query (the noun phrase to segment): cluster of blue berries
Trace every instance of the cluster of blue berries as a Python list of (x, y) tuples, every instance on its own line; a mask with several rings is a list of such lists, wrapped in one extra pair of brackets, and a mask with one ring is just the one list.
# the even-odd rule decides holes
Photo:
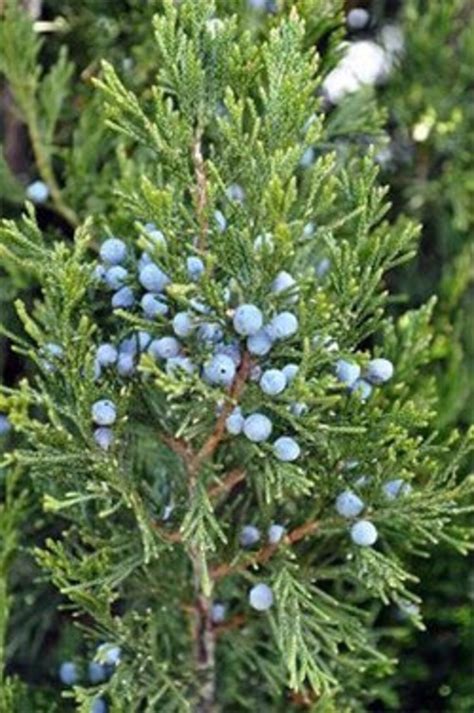
[[(125, 264), (131, 261), (132, 257), (125, 242), (117, 238), (111, 237), (104, 241), (100, 249), (100, 255), (102, 262), (95, 268), (94, 277), (112, 291), (111, 305), (115, 309), (131, 309), (136, 303), (134, 279)], [(151, 318), (155, 317), (159, 314), (166, 314), (168, 310), (166, 302), (156, 297), (162, 293), (171, 280), (166, 274), (151, 258), (147, 252), (143, 252), (138, 262), (138, 281), (145, 292), (141, 299), (141, 306), (145, 315)], [(151, 249), (156, 250), (164, 250), (166, 246), (166, 241), (162, 233), (152, 224), (148, 224), (144, 227)]]
[[(292, 337), (298, 332), (298, 319), (292, 312), (282, 311), (266, 324), (260, 309), (254, 305), (244, 304), (236, 309), (233, 319), (233, 327), (239, 336), (246, 339), (247, 351), (254, 356), (264, 357), (268, 355), (275, 343)], [(255, 443), (260, 443), (269, 440), (273, 430), (273, 424), (267, 416), (257, 412), (244, 417), (240, 407), (236, 407), (226, 420), (226, 429), (232, 435), (243, 435), (249, 440)], [(258, 366), (254, 374), (263, 393), (271, 397), (280, 395), (297, 375), (298, 367), (294, 364), (288, 364), (283, 369), (271, 368), (262, 370)], [(296, 460), (300, 455), (300, 446), (291, 436), (281, 436), (273, 444), (273, 453), (278, 460), (288, 462)], [(279, 272), (272, 285), (272, 292), (283, 293), (293, 290), (292, 299), (295, 295), (295, 281), (287, 272)], [(220, 354), (215, 359), (220, 361)]]
[[(249, 441), (256, 443), (260, 443), (268, 440), (271, 435), (273, 429), (273, 425), (270, 419), (266, 416), (260, 413), (254, 413), (244, 418), (240, 407), (236, 407), (226, 419), (226, 429), (232, 435), (244, 434)], [(273, 453), (277, 459), (283, 462), (291, 462), (297, 460), (302, 452), (299, 445), (291, 436), (282, 436), (275, 440), (272, 447)]]
[[(96, 685), (107, 680), (113, 673), (120, 661), (121, 651), (119, 647), (111, 644), (101, 644), (97, 649), (97, 655), (98, 661), (94, 660), (88, 663), (87, 677), (90, 684)], [(74, 662), (66, 661), (59, 666), (59, 678), (62, 683), (67, 686), (72, 686), (79, 682), (81, 677), (78, 666)], [(107, 713), (108, 708), (104, 698), (96, 697), (91, 705), (91, 713)]]
[(392, 362), (384, 358), (375, 358), (369, 362), (368, 366), (363, 374), (361, 368), (358, 364), (341, 359), (336, 362), (335, 371), (336, 376), (339, 381), (347, 386), (350, 391), (359, 395), (360, 399), (364, 401), (370, 397), (374, 386), (381, 385), (391, 379), (394, 373), (394, 368)]
[(94, 432), (94, 439), (99, 446), (104, 450), (108, 450), (113, 445), (114, 439), (114, 435), (111, 426), (115, 423), (117, 416), (117, 410), (115, 404), (110, 400), (106, 399), (102, 399), (97, 401), (92, 405), (91, 414), (93, 422), (98, 426)]
[[(338, 514), (347, 519), (355, 519), (362, 513), (366, 506), (364, 502), (356, 493), (351, 490), (345, 490), (337, 496), (335, 506)], [(378, 538), (378, 533), (374, 524), (366, 519), (361, 519), (353, 524), (350, 531), (350, 535), (353, 542), (358, 545), (365, 547), (374, 545)], [(395, 500), (397, 497), (407, 495), (411, 492), (411, 486), (402, 479), (395, 479), (386, 482), (382, 488), (385, 497), (390, 500)], [(358, 479), (356, 484), (361, 487), (367, 484), (368, 480), (364, 475)]]
[[(145, 352), (161, 363), (168, 375), (179, 369), (188, 374), (200, 373), (206, 384), (227, 388), (232, 385), (240, 365), (244, 346), (254, 358), (267, 356), (275, 344), (291, 338), (297, 333), (299, 325), (296, 315), (286, 310), (277, 313), (266, 324), (261, 309), (253, 304), (241, 304), (231, 311), (233, 337), (226, 341), (224, 320), (211, 316), (211, 309), (195, 298), (190, 300), (188, 308), (170, 315), (171, 305), (166, 291), (171, 283), (170, 276), (144, 252), (138, 262), (138, 282), (146, 291), (140, 302), (145, 319), (154, 320), (168, 315), (172, 333), (154, 339), (147, 331), (141, 331), (117, 344), (105, 343), (98, 345), (95, 361), (95, 376), (99, 379), (103, 371), (112, 367), (123, 377), (132, 375), (141, 354)], [(107, 238), (100, 248), (101, 263), (96, 269), (96, 276), (113, 291), (112, 307), (131, 308), (135, 303), (134, 291), (128, 269), (123, 266), (132, 258), (125, 242), (116, 238)], [(233, 435), (244, 434), (251, 442), (260, 443), (269, 439), (273, 428), (270, 419), (259, 412), (244, 417), (237, 408), (229, 417), (226, 424), (228, 432)], [(251, 374), (251, 379), (258, 380), (262, 392), (269, 396), (276, 396), (282, 393), (296, 375), (298, 366), (290, 363), (282, 369), (270, 368), (264, 370), (256, 363)], [(101, 448), (108, 449), (113, 441), (113, 434), (109, 427), (116, 420), (115, 406), (107, 400), (94, 403), (92, 417), (98, 427), (94, 437)], [(271, 285), (271, 291), (292, 303), (299, 297), (295, 279), (285, 271), (280, 271)], [(300, 447), (292, 437), (285, 435), (274, 441), (273, 451), (277, 459), (288, 462), (296, 460), (300, 454)], [(202, 279), (206, 268), (200, 257), (192, 255), (186, 259), (186, 272), (191, 281), (197, 283)], [(166, 238), (152, 223), (144, 227), (154, 249), (166, 250)], [(197, 340), (207, 351), (201, 370), (189, 355), (196, 352), (195, 345), (185, 344), (190, 340)], [(305, 411), (305, 405), (295, 404), (293, 412), (299, 416)], [(244, 199), (235, 185), (236, 200)]]

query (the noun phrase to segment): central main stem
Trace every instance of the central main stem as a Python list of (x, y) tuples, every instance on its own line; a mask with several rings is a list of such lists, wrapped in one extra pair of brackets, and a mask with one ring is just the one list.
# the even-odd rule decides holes
[(215, 713), (216, 709), (215, 650), (216, 646), (214, 629), (212, 619), (212, 596), (204, 594), (202, 586), (203, 577), (201, 556), (199, 552), (192, 551), (191, 555), (193, 567), (195, 598), (194, 633), (194, 649), (198, 688), (197, 692), (196, 713)]
[[(197, 694), (196, 713), (217, 713), (216, 697), (215, 660), (216, 637), (212, 619), (212, 584), (204, 584), (208, 578), (205, 571), (204, 554), (194, 545), (187, 550), (192, 564), (194, 592), (194, 628), (193, 632), (195, 661), (197, 678)], [(237, 374), (229, 394), (231, 398), (224, 407), (211, 434), (198, 452), (179, 441), (173, 441), (174, 450), (184, 459), (189, 478), (188, 487), (190, 504), (195, 499), (200, 470), (203, 463), (211, 458), (223, 439), (225, 432), (225, 421), (240, 396), (250, 372), (251, 362), (249, 354), (245, 352)]]

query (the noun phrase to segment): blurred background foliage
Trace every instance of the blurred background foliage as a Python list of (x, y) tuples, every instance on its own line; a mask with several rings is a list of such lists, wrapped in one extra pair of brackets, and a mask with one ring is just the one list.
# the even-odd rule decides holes
[[(408, 212), (424, 225), (418, 257), (391, 276), (391, 288), (405, 306), (419, 306), (430, 294), (436, 294), (437, 354), (436, 374), (440, 404), (439, 431), (455, 426), (463, 429), (472, 421), (474, 336), (472, 320), (474, 296), (474, 71), (474, 12), (471, 0), (376, 0), (341, 4), (341, 11), (364, 7), (370, 14), (362, 28), (348, 27), (348, 41), (377, 38), (387, 25), (401, 31), (404, 47), (385, 80), (350, 94), (328, 110), (334, 142), (340, 151), (363, 150), (374, 141), (378, 146), (382, 180), (390, 186), (393, 218)], [(28, 105), (18, 114), (18, 98), (11, 98), (6, 77), (2, 77), (0, 119), (2, 150), (0, 157), (1, 215), (16, 218), (21, 212), (28, 184), (41, 177), (41, 158), (61, 188), (59, 198), (37, 206), (41, 227), (52, 237), (70, 237), (75, 223), (91, 213), (99, 219), (116, 211), (111, 185), (126, 181), (120, 154), (106, 129), (97, 119), (98, 108), (91, 82), (103, 57), (115, 65), (133, 89), (142, 94), (155, 70), (150, 20), (160, 5), (159, 0), (46, 0), (26, 3), (36, 25), (29, 18), (18, 24), (19, 39), (26, 43), (24, 61), (36, 65), (36, 57), (56, 81), (64, 81), (63, 97), (51, 130), (47, 156), (40, 157), (34, 146), (34, 130), (46, 131), (36, 116), (25, 121)], [(439, 547), (434, 559), (418, 568), (427, 632), (417, 632), (398, 614), (392, 654), (401, 660), (396, 675), (379, 691), (374, 691), (370, 710), (379, 711), (471, 713), (474, 708), (474, 689), (472, 680), (474, 579), (471, 562)], [(47, 517), (15, 483), (11, 492), (2, 494), (16, 505), (9, 509), (11, 520), (3, 530), (12, 534), (0, 561), (0, 605), (6, 604), (5, 579), (8, 564), (11, 611), (6, 657), (12, 673), (17, 673), (34, 687), (24, 700), (24, 711), (55, 710), (43, 681), (56, 688), (55, 672), (60, 661), (80, 646), (80, 639), (56, 593), (38, 574), (30, 549), (52, 532)], [(36, 297), (33, 276), (23, 274), (13, 264), (0, 269), (0, 320), (10, 331), (18, 328), (11, 303), (17, 293), (30, 302)], [(27, 368), (18, 357), (7, 350), (5, 338), (0, 343), (0, 377), (5, 384), (17, 381)], [(242, 22), (263, 22), (262, 15), (247, 11), (247, 0), (236, 0), (230, 4), (223, 1), (222, 8), (242, 11)], [(345, 15), (341, 12), (341, 25), (329, 41), (339, 43), (343, 37)], [(308, 25), (327, 22), (322, 13), (314, 18), (308, 1)], [(68, 56), (58, 68), (60, 47), (67, 46)], [(16, 526), (27, 509), (27, 526), (17, 532)], [(373, 126), (373, 134), (359, 134), (360, 126)], [(393, 633), (394, 612), (385, 615)], [(0, 448), (7, 447), (10, 434), (0, 439)], [(269, 2), (266, 10), (273, 12), (278, 4)], [(43, 684), (35, 699), (35, 682)]]

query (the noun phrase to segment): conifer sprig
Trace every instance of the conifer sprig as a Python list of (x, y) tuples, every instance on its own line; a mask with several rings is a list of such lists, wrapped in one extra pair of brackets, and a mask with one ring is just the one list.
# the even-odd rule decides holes
[[(356, 670), (384, 676), (392, 664), (379, 647), (372, 612), (389, 603), (416, 602), (410, 559), (442, 539), (466, 552), (471, 545), (457, 518), (470, 510), (471, 480), (455, 484), (460, 462), (471, 446), (456, 434), (444, 441), (430, 430), (437, 406), (432, 380), (419, 374), (434, 357), (428, 304), (394, 322), (387, 314), (386, 273), (412, 256), (418, 228), (408, 221), (388, 224), (386, 190), (378, 186), (373, 154), (342, 159), (335, 151), (318, 95), (321, 64), (309, 45), (307, 27), (295, 8), (281, 12), (268, 35), (241, 34), (238, 21), (204, 0), (166, 1), (154, 23), (159, 74), (144, 98), (131, 90), (107, 62), (95, 83), (104, 102), (108, 124), (119, 136), (123, 174), (105, 240), (96, 219), (77, 229), (73, 245), (45, 242), (31, 209), (21, 223), (1, 222), (0, 249), (9, 261), (37, 274), (42, 293), (32, 309), (16, 303), (26, 336), (15, 346), (34, 363), (36, 375), (16, 388), (0, 388), (0, 404), (21, 440), (5, 464), (28, 475), (47, 512), (64, 524), (35, 554), (39, 564), (84, 623), (89, 648), (105, 641), (120, 648), (108, 677), (93, 689), (77, 684), (72, 694), (85, 711), (95, 696), (106, 696), (118, 710), (214, 711), (218, 705), (282, 707), (287, 689), (316, 705), (347, 706), (352, 694), (345, 682)], [(320, 155), (308, 168), (300, 161), (312, 145)], [(258, 676), (259, 690), (247, 691), (247, 678)], [(323, 258), (331, 263), (326, 276), (318, 269)]]

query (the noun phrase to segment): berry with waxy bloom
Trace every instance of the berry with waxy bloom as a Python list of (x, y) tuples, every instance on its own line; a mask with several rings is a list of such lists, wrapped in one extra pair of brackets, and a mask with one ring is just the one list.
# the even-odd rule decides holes
[(227, 226), (227, 221), (224, 215), (221, 210), (216, 210), (214, 213), (214, 217), (216, 222), (217, 228), (219, 232), (224, 232)]
[(100, 256), (104, 263), (111, 265), (119, 265), (127, 258), (127, 246), (122, 240), (115, 238), (109, 238), (100, 246)]
[(111, 302), (113, 309), (127, 309), (133, 307), (135, 302), (135, 298), (132, 290), (129, 286), (124, 286), (117, 291), (113, 296)]
[(38, 203), (38, 204), (46, 202), (50, 194), (50, 190), (46, 183), (40, 180), (36, 180), (27, 186), (26, 191), (26, 197), (34, 203)]
[(267, 354), (271, 349), (273, 345), (273, 342), (264, 327), (255, 334), (247, 338), (247, 348), (250, 353), (257, 356), (263, 356)]
[(274, 317), (266, 328), (271, 339), (278, 340), (285, 340), (295, 335), (298, 329), (298, 319), (292, 312), (285, 311), (278, 314)]
[(120, 289), (123, 285), (128, 276), (128, 272), (125, 268), (120, 265), (115, 265), (109, 268), (108, 268), (105, 274), (105, 281), (108, 287), (112, 290), (116, 290)]
[(306, 224), (305, 225), (303, 229), (303, 238), (307, 239), (308, 238), (312, 237), (315, 231), (316, 227), (315, 223), (311, 221)]
[(152, 341), (152, 337), (150, 333), (143, 330), (139, 330), (136, 334), (135, 338), (139, 351), (145, 351), (150, 345)]
[(372, 385), (365, 380), (359, 377), (350, 387), (351, 392), (355, 394), (359, 397), (361, 401), (365, 401), (369, 398), (372, 393), (373, 389)]
[(278, 294), (284, 292), (293, 288), (296, 284), (295, 280), (287, 271), (282, 271), (278, 273), (271, 286), (272, 292)]
[(228, 356), (224, 354), (216, 354), (204, 365), (204, 375), (209, 382), (216, 385), (229, 386), (234, 380), (236, 372), (236, 367), (233, 360)]
[(243, 430), (245, 419), (239, 407), (236, 407), (232, 412), (227, 418), (225, 423), (227, 431), (232, 435), (239, 435)]
[(243, 304), (236, 309), (233, 319), (234, 328), (237, 333), (243, 336), (251, 336), (256, 334), (261, 328), (263, 324), (263, 316), (261, 310), (253, 304)]
[(283, 371), (276, 369), (269, 369), (264, 372), (260, 380), (260, 386), (263, 392), (268, 395), (273, 396), (277, 395), (283, 392), (287, 385), (287, 381)]
[[(64, 354), (64, 350), (60, 345), (53, 343), (47, 343), (43, 346), (42, 350), (45, 354), (53, 360), (61, 359)], [(46, 371), (51, 372), (55, 372), (55, 367), (53, 362), (48, 360), (43, 360), (42, 364)]]
[(144, 313), (146, 317), (150, 319), (154, 319), (158, 316), (163, 316), (167, 314), (169, 310), (168, 305), (164, 301), (159, 299), (156, 294), (150, 293), (146, 293), (141, 300), (141, 306)]
[(268, 542), (271, 544), (278, 544), (283, 538), (285, 534), (285, 529), (282, 525), (276, 524), (272, 524), (268, 530)]
[(372, 384), (379, 385), (387, 381), (393, 377), (394, 369), (392, 362), (383, 358), (377, 358), (370, 361), (365, 372), (365, 378)]
[(339, 495), (336, 500), (336, 511), (342, 516), (346, 518), (351, 518), (356, 517), (361, 513), (365, 506), (363, 501), (354, 493), (352, 491), (346, 490)]
[(368, 11), (364, 8), (359, 7), (355, 7), (348, 12), (347, 17), (347, 23), (350, 28), (354, 30), (359, 30), (364, 28), (367, 24), (370, 18)]
[(60, 345), (53, 343), (46, 343), (44, 346), (44, 351), (50, 356), (54, 358), (60, 358), (64, 355), (64, 351), (62, 347)]
[(138, 345), (136, 335), (123, 339), (118, 346), (119, 356), (125, 355), (125, 354), (134, 356), (138, 350)]
[(273, 593), (270, 587), (262, 582), (252, 587), (249, 593), (249, 602), (251, 607), (258, 611), (266, 611), (272, 607), (274, 599)]
[(181, 348), (179, 341), (174, 337), (166, 336), (152, 341), (148, 348), (148, 352), (156, 359), (170, 359), (179, 355)]
[(92, 275), (93, 277), (96, 281), (101, 282), (105, 281), (106, 269), (103, 264), (97, 264), (94, 268)]
[(294, 380), (298, 373), (299, 369), (298, 365), (291, 363), (286, 365), (285, 365), (282, 370), (287, 380), (288, 384), (292, 382)]
[(262, 442), (268, 440), (272, 431), (272, 423), (269, 418), (262, 414), (258, 413), (254, 413), (245, 419), (243, 431), (246, 437), (253, 442)]
[(0, 413), (0, 436), (4, 436), (5, 435), (11, 430), (11, 426), (10, 422), (8, 418), (5, 414)]
[(105, 367), (113, 365), (117, 360), (118, 354), (117, 350), (113, 345), (108, 343), (104, 343), (99, 346), (96, 354), (96, 358), (101, 367)]
[(108, 709), (107, 705), (104, 699), (99, 697), (97, 697), (93, 700), (90, 713), (107, 713)]
[(113, 445), (114, 437), (112, 430), (107, 427), (103, 426), (98, 428), (94, 430), (94, 439), (98, 446), (103, 450), (107, 450)]
[(394, 500), (400, 496), (409, 495), (412, 489), (411, 485), (400, 478), (401, 479), (394, 479), (386, 482), (383, 486), (383, 491), (387, 499)]
[(89, 680), (91, 684), (95, 685), (102, 682), (106, 680), (107, 676), (107, 671), (105, 667), (101, 664), (95, 661), (91, 661), (88, 666), (88, 674)]
[(226, 193), (227, 197), (231, 200), (238, 203), (242, 203), (245, 198), (245, 193), (242, 187), (238, 183), (233, 183), (227, 188)]
[(77, 668), (75, 663), (69, 661), (61, 663), (59, 670), (59, 677), (62, 683), (66, 685), (71, 686), (77, 682), (79, 678)]
[(161, 249), (167, 249), (167, 244), (166, 239), (163, 233), (158, 229), (154, 223), (147, 223), (144, 227), (146, 234), (147, 238), (150, 242), (153, 247), (157, 247)]
[(300, 457), (301, 450), (299, 445), (293, 438), (284, 436), (277, 439), (273, 445), (273, 450), (277, 459), (283, 462), (291, 462), (296, 460)]
[(247, 525), (242, 528), (239, 537), (239, 542), (242, 547), (251, 547), (258, 543), (260, 539), (261, 535), (259, 529), (252, 525)]
[(322, 278), (327, 274), (331, 266), (331, 261), (327, 258), (322, 258), (317, 264), (315, 268), (315, 272), (317, 276), (317, 277)]
[(169, 277), (154, 263), (150, 263), (141, 268), (139, 274), (139, 283), (148, 291), (154, 293), (161, 293), (169, 283), (170, 281)]
[(110, 426), (116, 421), (117, 411), (115, 404), (111, 400), (103, 399), (95, 402), (91, 408), (92, 419), (98, 426)]
[(98, 646), (97, 651), (98, 658), (100, 659), (100, 662), (110, 666), (115, 666), (119, 664), (121, 655), (121, 649), (119, 646), (107, 643), (105, 643)]
[(134, 373), (135, 369), (135, 356), (132, 354), (120, 354), (117, 363), (117, 373), (121, 376), (130, 376)]
[(298, 417), (305, 415), (308, 411), (308, 405), (302, 402), (293, 402), (290, 406), (290, 410), (293, 415), (297, 417)]
[(205, 266), (203, 262), (200, 257), (194, 256), (188, 257), (186, 262), (188, 275), (191, 280), (196, 281), (204, 274), (205, 270)]
[(315, 160), (316, 155), (314, 147), (309, 146), (305, 151), (300, 159), (299, 164), (302, 168), (307, 168), (313, 164)]
[(368, 546), (372, 546), (378, 540), (378, 533), (376, 528), (371, 521), (362, 520), (352, 525), (350, 533), (352, 541), (359, 546), (367, 547)]
[(212, 605), (211, 614), (212, 621), (214, 624), (218, 624), (222, 623), (225, 619), (226, 615), (226, 606), (221, 603), (217, 602)]
[(339, 359), (336, 363), (335, 370), (336, 378), (341, 382), (350, 387), (359, 378), (361, 371), (360, 367), (357, 363), (349, 362), (343, 359)]
[(192, 315), (187, 312), (183, 311), (177, 313), (174, 317), (172, 323), (175, 334), (180, 337), (188, 337), (192, 333), (195, 328), (195, 324)]
[(223, 332), (219, 324), (212, 322), (204, 322), (199, 326), (197, 334), (200, 341), (208, 343), (216, 343), (220, 341), (223, 336)]

